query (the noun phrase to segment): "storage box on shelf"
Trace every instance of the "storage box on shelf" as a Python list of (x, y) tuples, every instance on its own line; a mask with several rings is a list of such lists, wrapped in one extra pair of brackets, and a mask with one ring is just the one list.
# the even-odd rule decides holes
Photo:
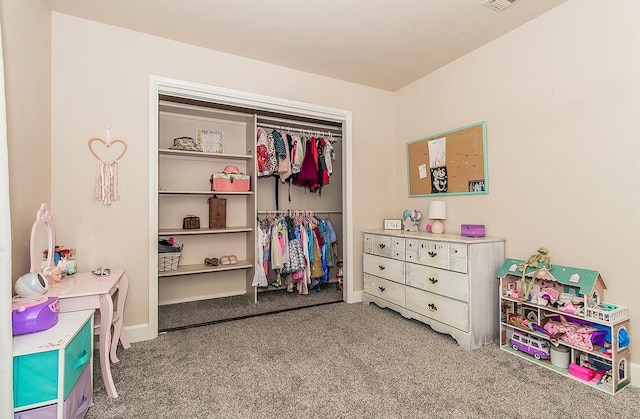
[(233, 174), (221, 172), (212, 174), (211, 179), (211, 190), (216, 192), (223, 191), (245, 192), (250, 190), (250, 176), (241, 173)]
[(397, 311), (407, 318), (413, 318), (429, 325), (438, 332), (450, 334), (463, 348), (476, 349), (482, 345), (496, 340), (498, 335), (498, 321), (492, 318), (496, 313), (495, 277), (504, 258), (504, 239), (487, 237), (479, 238), (467, 238), (451, 234), (430, 234), (419, 232), (377, 230), (365, 232), (363, 261), (364, 279), (364, 303), (372, 303)]
[(524, 266), (524, 260), (506, 259), (498, 275), (500, 282), (500, 308), (501, 349), (537, 363), (558, 373), (587, 384), (610, 394), (614, 394), (630, 383), (630, 357), (629, 320), (626, 308), (603, 302), (606, 285), (599, 272), (591, 270), (565, 266), (541, 264), (537, 267)]

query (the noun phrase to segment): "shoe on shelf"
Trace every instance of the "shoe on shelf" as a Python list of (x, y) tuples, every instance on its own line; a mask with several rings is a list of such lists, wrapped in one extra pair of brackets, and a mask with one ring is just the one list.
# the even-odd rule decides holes
[(218, 266), (220, 262), (218, 258), (205, 258), (204, 262), (206, 266)]

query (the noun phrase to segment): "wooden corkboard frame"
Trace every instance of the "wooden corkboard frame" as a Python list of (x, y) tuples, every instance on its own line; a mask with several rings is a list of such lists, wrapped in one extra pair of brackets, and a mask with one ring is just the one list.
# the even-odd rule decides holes
[(483, 121), (472, 125), (420, 139), (407, 144), (408, 162), (409, 197), (476, 194), (488, 194), (488, 175), (486, 145), (486, 122)]

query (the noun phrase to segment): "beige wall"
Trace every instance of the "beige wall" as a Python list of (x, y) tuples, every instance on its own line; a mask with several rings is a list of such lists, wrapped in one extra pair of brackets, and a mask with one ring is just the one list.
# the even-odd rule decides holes
[(12, 276), (13, 280), (30, 270), (29, 247), (31, 228), (40, 204), (50, 202), (51, 186), (50, 169), (51, 165), (50, 144), (51, 86), (50, 82), (51, 38), (50, 12), (47, 6), (41, 1), (0, 0), (0, 17), (2, 29), (7, 115), (7, 133), (10, 177), (12, 246)]
[[(126, 308), (126, 326), (144, 325), (148, 320), (148, 273), (149, 131), (149, 75), (157, 75), (353, 111), (353, 152), (356, 157), (353, 165), (354, 185), (362, 185), (354, 193), (356, 218), (354, 228), (358, 239), (364, 226), (379, 225), (384, 215), (384, 205), (372, 205), (381, 191), (393, 190), (392, 179), (388, 176), (391, 159), (386, 151), (392, 150), (393, 126), (393, 102), (391, 93), (254, 61), (53, 12), (52, 19), (52, 145), (52, 177), (65, 180), (51, 184), (52, 206), (60, 243), (78, 248), (78, 266), (83, 270), (103, 266), (126, 269), (131, 282)], [(121, 161), (121, 200), (107, 207), (92, 199), (97, 161), (87, 148), (87, 140), (95, 136), (105, 138), (107, 126), (111, 126), (111, 139), (121, 138), (129, 144), (128, 151)], [(355, 289), (362, 290), (361, 264), (356, 258), (354, 279)], [(356, 255), (362, 252), (361, 239), (354, 243)]]
[[(603, 8), (600, 1), (585, 0), (568, 2), (524, 26), (403, 89), (396, 94), (396, 154), (405, 152), (406, 142), (485, 120), (487, 125), (490, 194), (481, 196), (448, 197), (448, 218), (444, 226), (451, 232), (458, 231), (461, 223), (486, 223), (488, 235), (506, 237), (506, 256), (525, 259), (541, 246), (549, 247), (553, 263), (599, 270), (609, 288), (605, 295), (607, 301), (630, 308), (632, 336), (640, 336), (640, 307), (637, 303), (640, 283), (633, 272), (640, 248), (640, 200), (638, 196), (640, 181), (640, 140), (637, 127), (640, 100), (640, 27), (637, 23), (640, 3), (632, 0), (618, 1), (614, 7)], [(428, 198), (407, 199), (408, 189), (404, 186), (396, 191), (396, 212), (408, 207), (426, 208)], [(396, 184), (405, 185), (406, 169), (405, 159), (397, 159)]]

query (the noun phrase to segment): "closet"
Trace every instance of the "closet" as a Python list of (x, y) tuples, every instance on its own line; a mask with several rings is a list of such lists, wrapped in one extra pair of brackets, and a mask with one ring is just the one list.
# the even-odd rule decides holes
[[(156, 182), (150, 182), (157, 192), (149, 213), (156, 214), (157, 227), (151, 226), (150, 240), (172, 238), (181, 248), (177, 270), (159, 268), (158, 252), (151, 252), (150, 261), (156, 282), (150, 289), (150, 317), (150, 325), (157, 325), (157, 306), (245, 294), (255, 302), (259, 301), (261, 292), (286, 288), (285, 280), (278, 288), (270, 281), (267, 286), (253, 286), (257, 263), (261, 256), (256, 249), (261, 227), (277, 218), (300, 221), (311, 219), (330, 224), (334, 233), (334, 256), (326, 269), (323, 281), (335, 286), (338, 260), (346, 260), (344, 221), (345, 172), (343, 132), (345, 122), (327, 112), (328, 119), (313, 117), (304, 114), (324, 114), (317, 111), (299, 111), (300, 104), (279, 107), (277, 98), (271, 105), (237, 97), (220, 99), (219, 95), (186, 93), (180, 89), (168, 89), (157, 86), (156, 103), (152, 103), (152, 112), (157, 109), (157, 133), (152, 129), (151, 137), (156, 137), (151, 149), (157, 164)], [(330, 141), (333, 149), (331, 160), (332, 172), (320, 189), (298, 186), (293, 182), (281, 180), (279, 176), (258, 176), (256, 154), (258, 131), (271, 135), (275, 131), (284, 137)], [(245, 192), (211, 192), (210, 177), (231, 165), (250, 176), (250, 189)], [(182, 137), (196, 138), (197, 130), (214, 133), (223, 139), (223, 152), (212, 153), (175, 149), (176, 139)], [(210, 229), (208, 198), (214, 196), (226, 200), (226, 227)], [(234, 255), (238, 263), (210, 266), (204, 260)], [(199, 217), (200, 229), (183, 229), (183, 219), (187, 216)], [(308, 292), (316, 292), (312, 282)]]

